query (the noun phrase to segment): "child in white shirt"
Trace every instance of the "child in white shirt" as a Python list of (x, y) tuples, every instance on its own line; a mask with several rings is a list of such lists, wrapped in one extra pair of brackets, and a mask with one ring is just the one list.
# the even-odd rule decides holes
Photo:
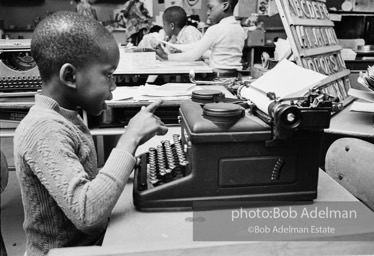
[(174, 61), (194, 61), (200, 59), (202, 56), (209, 57), (209, 65), (214, 70), (241, 70), (242, 66), (241, 61), (244, 44), (246, 36), (244, 31), (239, 22), (238, 23), (233, 15), (234, 9), (238, 1), (236, 0), (208, 0), (208, 18), (210, 19), (212, 26), (208, 28), (202, 39), (195, 43), (188, 45), (178, 45), (178, 48), (183, 48), (186, 50), (182, 53), (168, 54), (162, 49), (158, 47), (157, 51), (157, 55), (163, 59)]

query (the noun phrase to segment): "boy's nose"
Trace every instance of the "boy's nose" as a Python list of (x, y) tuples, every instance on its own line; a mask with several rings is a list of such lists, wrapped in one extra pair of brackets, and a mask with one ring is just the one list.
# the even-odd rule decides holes
[(116, 88), (116, 84), (114, 79), (111, 80), (110, 91), (114, 91)]

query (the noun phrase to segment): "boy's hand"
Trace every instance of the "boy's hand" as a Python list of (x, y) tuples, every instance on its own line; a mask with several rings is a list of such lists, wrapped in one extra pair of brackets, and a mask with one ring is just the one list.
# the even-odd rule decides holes
[(129, 122), (125, 132), (120, 138), (116, 147), (127, 151), (132, 154), (134, 154), (138, 146), (142, 144), (150, 139), (156, 135), (163, 135), (167, 133), (168, 129), (160, 119), (152, 113), (161, 105), (163, 101), (161, 100), (156, 101), (145, 107), (134, 116)]
[(162, 44), (159, 44), (156, 48), (156, 52), (157, 56), (164, 60), (168, 60), (168, 55), (165, 51), (162, 46)]

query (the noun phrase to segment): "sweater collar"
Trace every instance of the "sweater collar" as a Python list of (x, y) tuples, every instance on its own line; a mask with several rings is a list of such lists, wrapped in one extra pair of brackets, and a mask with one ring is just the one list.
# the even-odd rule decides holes
[(53, 99), (47, 96), (39, 94), (36, 94), (35, 97), (35, 106), (38, 107), (50, 109), (55, 111), (59, 113), (63, 116), (69, 120), (73, 120), (77, 118), (78, 114), (78, 111), (76, 110), (71, 110), (60, 107), (58, 103)]

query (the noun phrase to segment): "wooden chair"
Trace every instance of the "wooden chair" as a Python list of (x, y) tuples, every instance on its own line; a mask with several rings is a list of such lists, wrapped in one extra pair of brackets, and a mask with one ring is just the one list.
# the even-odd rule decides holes
[(355, 138), (342, 138), (335, 141), (329, 148), (326, 155), (325, 164), (326, 172), (335, 180), (361, 201), (374, 211), (374, 144)]

